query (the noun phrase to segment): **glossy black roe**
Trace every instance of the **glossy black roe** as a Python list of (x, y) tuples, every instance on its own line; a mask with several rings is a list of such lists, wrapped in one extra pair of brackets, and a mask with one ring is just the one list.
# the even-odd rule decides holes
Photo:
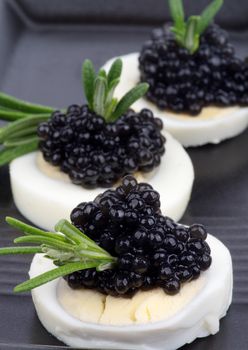
[[(79, 185), (89, 188), (102, 187), (110, 187), (124, 175), (129, 173), (133, 173), (137, 171), (148, 172), (152, 170), (160, 164), (161, 157), (165, 151), (165, 138), (161, 133), (162, 123), (159, 119), (155, 118), (150, 110), (144, 109), (139, 113), (130, 110), (113, 123), (108, 123), (101, 117), (90, 111), (86, 105), (83, 106), (71, 105), (65, 114), (57, 111), (52, 114), (51, 119), (47, 122), (40, 124), (38, 128), (38, 135), (41, 139), (39, 146), (45, 160), (55, 166), (59, 166), (62, 171), (68, 174), (73, 183)], [(113, 215), (117, 220), (121, 213), (116, 209)], [(129, 191), (129, 187), (123, 184), (123, 192)]]
[(154, 31), (150, 40), (144, 44), (139, 57), (139, 65), (141, 76), (141, 80), (150, 84), (149, 90), (146, 97), (161, 109), (167, 109), (177, 113), (184, 112), (194, 115), (200, 114), (203, 107), (210, 105), (214, 105), (222, 107), (237, 105), (248, 106), (248, 66), (246, 62), (236, 57), (234, 49), (230, 43), (227, 33), (221, 29), (216, 25), (211, 25), (202, 36), (199, 48), (194, 54), (190, 54), (186, 49), (179, 46), (176, 42), (169, 25)]
[[(179, 291), (182, 284), (199, 277), (200, 273), (208, 268), (211, 264), (210, 248), (206, 242), (207, 234), (205, 227), (199, 224), (194, 224), (189, 227), (185, 227), (177, 224), (171, 219), (161, 215), (159, 195), (149, 184), (139, 183), (130, 174), (122, 180), (122, 184), (115, 189), (108, 190), (101, 194), (92, 202), (79, 204), (71, 213), (71, 220), (73, 224), (117, 258), (117, 266), (112, 270), (107, 270), (100, 273), (93, 269), (77, 272), (67, 276), (68, 284), (73, 288), (83, 287), (96, 289), (103, 293), (115, 296), (131, 296), (138, 290), (149, 290), (156, 287), (162, 287), (167, 294), (175, 294)], [(133, 204), (142, 201), (142, 206)]]

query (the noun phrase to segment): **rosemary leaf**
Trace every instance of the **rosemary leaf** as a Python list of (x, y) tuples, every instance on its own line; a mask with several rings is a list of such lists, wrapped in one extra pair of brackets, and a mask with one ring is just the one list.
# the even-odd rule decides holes
[(66, 219), (61, 219), (55, 226), (55, 230), (62, 233), (68, 238), (72, 241), (77, 244), (84, 244), (86, 249), (88, 246), (88, 244), (86, 242), (86, 238), (81, 235), (81, 231), (76, 229), (74, 225), (70, 224), (69, 221), (65, 220)]
[(89, 60), (85, 60), (82, 67), (82, 79), (84, 88), (84, 92), (90, 109), (93, 110), (93, 100), (94, 92), (95, 76), (95, 72), (94, 67), (91, 61)]
[(5, 107), (4, 107), (0, 105), (0, 110), (3, 111), (8, 111), (17, 112), (15, 110)]
[(106, 79), (100, 76), (98, 76), (95, 81), (95, 86), (93, 100), (93, 110), (99, 115), (104, 116), (104, 111), (105, 99), (107, 90), (107, 86)]
[(13, 121), (27, 117), (28, 115), (27, 113), (19, 112), (8, 110), (0, 109), (0, 119), (3, 120), (9, 121)]
[(35, 115), (29, 116), (23, 119), (17, 120), (11, 123), (4, 127), (0, 130), (0, 142), (5, 141), (15, 133), (26, 129), (27, 128), (31, 127), (38, 126), (38, 124), (49, 119), (50, 118), (50, 114), (37, 114), (39, 115)]
[(21, 236), (15, 239), (14, 242), (15, 243), (34, 243), (43, 244), (50, 247), (54, 248), (58, 250), (70, 251), (74, 251), (75, 247), (75, 246), (71, 244), (65, 243), (59, 240), (54, 239), (56, 238), (45, 237), (43, 236), (27, 235), (25, 236)]
[(8, 137), (8, 141), (18, 138), (26, 136), (35, 135), (33, 134), (37, 135), (37, 125), (35, 126), (28, 127), (16, 132), (12, 133), (11, 136)]
[[(69, 244), (73, 243), (73, 242), (63, 235), (63, 236), (57, 233), (53, 232), (47, 232), (43, 231), (45, 232), (41, 234), (42, 237), (51, 238), (56, 240), (62, 242)], [(27, 231), (26, 233), (25, 231), (24, 234), (28, 235)]]
[(103, 262), (97, 266), (96, 270), (99, 272), (109, 269), (113, 269), (115, 265), (114, 263), (108, 262)]
[(39, 140), (38, 136), (32, 135), (34, 136), (25, 137), (14, 139), (13, 139), (6, 141), (3, 143), (4, 147), (8, 148), (9, 147), (16, 147), (20, 146), (25, 145), (31, 142), (37, 141), (37, 144)]
[(107, 110), (108, 109), (110, 104), (112, 104), (112, 101), (114, 93), (115, 90), (120, 81), (120, 79), (118, 78), (114, 79), (113, 79), (108, 86), (108, 87), (105, 103), (105, 116), (106, 118)]
[(96, 260), (104, 260), (109, 259), (109, 261), (115, 261), (115, 258), (112, 258), (107, 252), (105, 253), (94, 251), (87, 249), (77, 249), (78, 253), (84, 258), (86, 258)]
[(4, 93), (0, 93), (0, 104), (1, 106), (15, 110), (34, 114), (39, 113), (49, 113), (51, 114), (54, 110), (54, 108), (37, 104), (33, 104), (13, 97), (9, 95)]
[[(73, 242), (63, 235), (57, 234), (59, 233), (51, 232), (45, 232), (45, 230), (42, 234), (32, 233), (33, 236), (41, 236), (47, 238), (51, 238), (61, 242), (67, 243), (72, 244), (70, 243), (75, 243)], [(31, 234), (25, 231), (23, 233), (28, 236)]]
[(113, 81), (115, 81), (120, 78), (122, 71), (122, 60), (119, 58), (115, 60), (111, 66), (107, 76), (108, 84), (109, 87)]
[(24, 246), (20, 247), (10, 247), (0, 248), (0, 255), (18, 254), (31, 254), (42, 253), (42, 250), (40, 246), (33, 246), (31, 247), (27, 246)]
[(117, 98), (113, 98), (111, 101), (111, 102), (105, 110), (105, 118), (107, 122), (111, 122), (111, 119), (112, 115), (114, 112), (118, 103), (118, 99)]
[(8, 224), (13, 227), (23, 232), (24, 234), (29, 235), (41, 236), (58, 240), (59, 241), (66, 243), (74, 243), (74, 242), (63, 234), (63, 235), (59, 233), (55, 232), (51, 232), (42, 230), (33, 226), (27, 224), (23, 222), (12, 217), (6, 217), (5, 219)]
[(12, 148), (4, 149), (0, 151), (0, 166), (2, 166), (9, 163), (16, 158), (26, 154), (34, 151), (37, 150), (38, 146), (38, 142), (37, 141), (33, 141), (28, 143), (27, 144)]
[(173, 28), (172, 26), (171, 31), (175, 34), (177, 42), (182, 46), (184, 47), (184, 41), (185, 29), (181, 31), (178, 31), (174, 26)]
[(81, 262), (76, 262), (74, 263), (69, 263), (63, 266), (54, 269), (44, 273), (29, 280), (22, 283), (15, 287), (14, 292), (24, 292), (29, 291), (46, 283), (56, 279), (63, 276), (67, 275), (76, 271), (92, 268), (99, 266), (99, 262), (89, 262), (85, 263)]
[(176, 31), (178, 32), (182, 32), (185, 26), (184, 17), (184, 10), (182, 0), (169, 0), (169, 6), (171, 15), (174, 22)]
[[(199, 34), (199, 35), (203, 33), (209, 25), (216, 15), (222, 6), (224, 1), (222, 0), (213, 0), (211, 4), (210, 3), (202, 13), (200, 17), (200, 20), (198, 24), (197, 30)], [(175, 0), (171, 0), (173, 1)]]
[(195, 52), (199, 46), (199, 35), (197, 31), (197, 27), (199, 22), (199, 17), (197, 16), (191, 16), (188, 21), (187, 24), (185, 33), (184, 44), (185, 46), (191, 54)]
[[(34, 235), (44, 235), (46, 236), (48, 232), (27, 224), (19, 220), (12, 217), (7, 216), (5, 219), (6, 222), (11, 226), (23, 232), (28, 233)], [(56, 235), (58, 234), (52, 233), (50, 233)], [(62, 239), (62, 236), (61, 237)]]
[(105, 70), (104, 69), (100, 69), (97, 76), (100, 77), (104, 78), (106, 81), (107, 84), (107, 75)]
[(121, 115), (125, 113), (132, 104), (144, 95), (147, 91), (149, 87), (150, 86), (146, 83), (141, 83), (139, 84), (128, 92), (122, 98), (118, 103), (114, 112), (112, 115), (111, 120), (115, 120), (119, 118)]

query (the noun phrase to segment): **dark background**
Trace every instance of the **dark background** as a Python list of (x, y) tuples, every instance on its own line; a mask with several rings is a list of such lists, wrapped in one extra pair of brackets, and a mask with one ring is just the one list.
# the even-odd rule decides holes
[[(80, 103), (83, 99), (80, 77), (81, 63), (86, 58), (91, 58), (99, 68), (110, 57), (140, 50), (143, 42), (148, 38), (152, 28), (161, 25), (168, 17), (167, 0), (44, 0), (40, 1), (28, 0), (0, 0), (0, 89), (17, 96), (31, 101), (61, 107), (74, 103)], [(195, 168), (196, 178), (190, 203), (182, 222), (186, 224), (194, 222), (202, 222), (231, 249), (234, 265), (234, 299), (228, 315), (221, 323), (221, 330), (217, 335), (200, 340), (183, 348), (189, 350), (246, 350), (248, 346), (248, 257), (248, 221), (247, 217), (248, 201), (248, 159), (247, 155), (248, 131), (215, 147), (210, 145), (194, 149), (188, 149)], [(12, 290), (15, 285), (26, 279), (30, 257), (0, 257), (0, 349), (51, 349), (59, 349), (61, 344), (43, 329), (37, 318), (29, 295), (13, 295)], [(217, 22), (229, 31), (231, 40), (236, 47), (239, 56), (244, 57), (248, 54), (248, 1), (226, 0), (223, 8), (217, 18)], [(21, 217), (13, 203), (9, 184), (8, 167), (0, 168), (0, 246), (8, 245), (16, 234), (9, 227), (3, 222), (6, 215)], [(208, 1), (184, 0), (188, 13), (195, 14), (202, 10)]]
[[(68, 1), (60, 0), (44, 0), (40, 1), (26, 0), (15, 0), (11, 2), (17, 4), (31, 20), (41, 23), (80, 23), (98, 23), (137, 24), (160, 24), (169, 19), (167, 0), (127, 0), (123, 1), (117, 0), (72, 0)], [(243, 0), (225, 0), (225, 4), (217, 18), (219, 23), (225, 27), (239, 30), (247, 28), (248, 1)], [(209, 0), (184, 0), (185, 8), (187, 14), (199, 14), (205, 6), (209, 4)]]

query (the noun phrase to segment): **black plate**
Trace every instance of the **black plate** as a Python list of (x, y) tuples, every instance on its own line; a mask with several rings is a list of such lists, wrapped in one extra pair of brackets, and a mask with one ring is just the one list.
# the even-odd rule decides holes
[[(0, 31), (1, 35), (0, 58), (0, 89), (30, 101), (61, 107), (74, 103), (79, 103), (83, 99), (80, 77), (81, 62), (88, 57), (99, 67), (112, 56), (138, 51), (144, 41), (149, 35), (152, 27), (162, 22), (164, 0), (159, 0), (155, 9), (152, 0), (139, 1), (72, 1), (54, 0), (36, 2), (29, 0), (7, 1), (1, 0), (0, 5)], [(248, 201), (248, 131), (234, 139), (224, 142), (218, 146), (207, 146), (189, 151), (195, 167), (196, 179), (190, 204), (182, 221), (186, 224), (194, 222), (202, 222), (208, 226), (209, 231), (221, 239), (231, 250), (234, 266), (234, 294), (233, 303), (227, 316), (221, 323), (221, 330), (217, 335), (196, 341), (190, 345), (183, 347), (184, 350), (246, 350), (248, 342), (248, 257), (248, 221), (247, 217)], [(26, 279), (31, 257), (0, 257), (0, 349), (63, 349), (63, 345), (44, 330), (37, 317), (29, 294), (23, 295), (13, 295), (12, 290), (15, 285)], [(8, 167), (3, 167), (0, 171), (0, 246), (8, 245), (16, 235), (4, 222), (4, 216), (9, 215), (20, 217), (12, 201), (8, 172)], [(244, 27), (247, 2), (243, 1), (240, 8), (241, 1), (226, 1), (226, 8), (219, 20), (231, 29)], [(240, 55), (246, 55), (247, 37), (244, 32), (237, 31), (231, 35)], [(154, 8), (154, 17), (150, 15), (150, 8)], [(188, 5), (193, 6), (193, 0)]]

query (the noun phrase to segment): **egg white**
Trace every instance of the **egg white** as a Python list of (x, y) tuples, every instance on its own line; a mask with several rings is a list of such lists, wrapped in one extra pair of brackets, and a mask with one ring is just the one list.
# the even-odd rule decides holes
[[(236, 136), (244, 131), (248, 125), (248, 108), (241, 108), (237, 107), (223, 108), (208, 107), (203, 109), (201, 115), (195, 116), (191, 116), (183, 114), (178, 114), (158, 109), (155, 104), (152, 103), (145, 98), (141, 98), (131, 106), (137, 112), (143, 108), (147, 108), (153, 111), (154, 115), (162, 119), (164, 123), (164, 129), (168, 131), (181, 143), (186, 147), (192, 146), (193, 147), (200, 146), (208, 143), (217, 144), (226, 139)], [(139, 83), (140, 78), (139, 65), (138, 61), (139, 53), (132, 53), (120, 57), (123, 62), (123, 71), (120, 83), (116, 88), (115, 97), (120, 98), (129, 90)], [(112, 58), (102, 67), (108, 71), (115, 58)]]
[[(211, 248), (211, 253), (213, 260), (211, 267), (203, 273), (205, 281), (204, 287), (200, 289), (196, 296), (177, 313), (163, 321), (145, 324), (121, 326), (96, 324), (89, 322), (83, 322), (67, 313), (58, 301), (57, 294), (60, 279), (55, 280), (33, 290), (32, 295), (33, 301), (39, 318), (44, 327), (53, 335), (68, 345), (79, 348), (106, 349), (165, 350), (175, 350), (187, 343), (190, 343), (199, 337), (205, 337), (211, 334), (216, 334), (219, 330), (219, 320), (225, 316), (231, 302), (232, 298), (233, 277), (232, 276), (232, 262), (229, 250), (215, 237), (208, 235), (207, 241)], [(34, 258), (29, 272), (30, 278), (54, 268), (53, 263), (41, 254), (36, 254)]]
[[(88, 190), (80, 186), (75, 185), (65, 176), (57, 176), (58, 171), (56, 167), (50, 167), (49, 171), (54, 171), (54, 176), (49, 176), (40, 169), (37, 165), (37, 152), (34, 152), (18, 158), (11, 162), (10, 167), (10, 172), (11, 186), (15, 204), (19, 210), (25, 217), (38, 226), (48, 230), (53, 230), (54, 226), (61, 218), (65, 218), (69, 219), (71, 210), (82, 202), (92, 201), (100, 193), (107, 189), (100, 188)], [(160, 166), (151, 174), (142, 174), (142, 181), (148, 182), (160, 193), (161, 203), (161, 209), (163, 213), (177, 221), (181, 218), (187, 206), (191, 193), (194, 177), (194, 172), (192, 163), (184, 148), (170, 134), (166, 133), (166, 154), (162, 157)]]

